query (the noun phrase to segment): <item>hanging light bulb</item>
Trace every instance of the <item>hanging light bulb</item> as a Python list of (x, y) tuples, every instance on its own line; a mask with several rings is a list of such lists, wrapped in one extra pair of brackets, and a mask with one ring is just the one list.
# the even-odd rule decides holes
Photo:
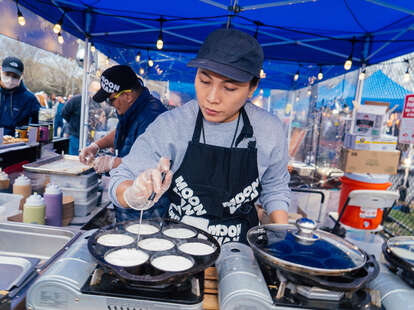
[(311, 94), (311, 89), (309, 88), (307, 92), (307, 95), (310, 96)]
[(345, 62), (344, 65), (344, 69), (348, 71), (349, 70), (351, 69), (352, 65), (352, 56), (349, 56)]
[(142, 67), (139, 69), (139, 74), (142, 75), (143, 75), (145, 71), (144, 70)]
[(106, 65), (109, 65), (110, 61), (108, 56), (105, 61)]
[(365, 79), (366, 75), (366, 69), (363, 69), (359, 74), (359, 80), (361, 80), (361, 81)]
[(93, 43), (92, 42), (91, 47), (90, 49), (93, 54), (96, 50), (96, 49)]
[(404, 75), (403, 80), (404, 82), (408, 82), (410, 79), (409, 69), (408, 67)]
[(160, 50), (163, 48), (163, 43), (164, 45), (162, 37), (162, 32), (161, 30), (157, 40), (156, 45), (157, 49)]
[(266, 74), (262, 68), (260, 72), (260, 77), (261, 79), (266, 78)]
[(297, 81), (299, 78), (299, 70), (295, 73), (294, 77), (294, 81)]
[(18, 23), (22, 26), (24, 26), (26, 23), (25, 19), (22, 13), (18, 7), (17, 15)]
[(344, 64), (344, 69), (347, 71), (351, 69), (352, 65), (352, 59), (354, 50), (355, 38), (356, 37), (353, 37), (351, 43), (352, 43), (351, 52), (349, 56), (346, 60)]
[(141, 52), (139, 51), (136, 56), (135, 58), (136, 62), (140, 62), (141, 58)]
[(154, 62), (150, 57), (148, 60), (148, 65), (149, 67), (153, 67), (154, 63)]
[(58, 34), (58, 42), (59, 44), (63, 44), (64, 43), (64, 39), (60, 31)]
[(320, 66), (320, 70), (317, 76), (318, 80), (322, 80), (323, 79), (322, 66)]
[(403, 61), (407, 64), (407, 68), (405, 73), (403, 79), (404, 82), (408, 82), (410, 79), (410, 75), (409, 71), (410, 67), (410, 64), (408, 59), (406, 59)]
[(59, 20), (54, 26), (53, 28), (53, 32), (57, 34), (60, 32), (61, 32), (62, 28), (64, 13)]
[(297, 103), (298, 102), (300, 98), (299, 97), (298, 95), (296, 98)]
[(99, 68), (96, 73), (96, 76), (99, 78), (101, 75), (101, 71)]

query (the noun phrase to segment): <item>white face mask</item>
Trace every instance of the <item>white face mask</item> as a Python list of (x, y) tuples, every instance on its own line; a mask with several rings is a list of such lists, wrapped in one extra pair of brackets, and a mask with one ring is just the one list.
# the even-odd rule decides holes
[(6, 89), (12, 89), (20, 85), (21, 78), (18, 79), (8, 76), (3, 72), (1, 72), (1, 80), (3, 84)]

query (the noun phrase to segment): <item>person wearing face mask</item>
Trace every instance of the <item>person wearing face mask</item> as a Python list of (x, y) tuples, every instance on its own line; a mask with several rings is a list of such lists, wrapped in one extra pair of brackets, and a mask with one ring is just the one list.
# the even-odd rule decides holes
[[(287, 137), (282, 123), (277, 117), (254, 105), (250, 100), (258, 85), (264, 57), (262, 48), (254, 37), (235, 29), (218, 29), (210, 34), (202, 45), (196, 58), (189, 62), (188, 66), (197, 68), (195, 87), (197, 99), (159, 116), (135, 142), (130, 152), (110, 174), (109, 196), (113, 203), (121, 207), (142, 210), (150, 209), (162, 197), (169, 196), (167, 217), (195, 226), (212, 234), (220, 244), (232, 241), (247, 243), (246, 234), (251, 227), (258, 225), (259, 221), (254, 202), (259, 198), (272, 222), (284, 224), (288, 222), (288, 209), (290, 202)], [(154, 191), (156, 197), (150, 199)]]
[(24, 66), (21, 60), (16, 57), (6, 57), (2, 63), (1, 72), (0, 95), (0, 127), (4, 128), (4, 134), (14, 136), (16, 127), (27, 125), (30, 123), (38, 123), (38, 114), (40, 107), (39, 103), (34, 94), (29, 91), (25, 86), (23, 82), (23, 76)]

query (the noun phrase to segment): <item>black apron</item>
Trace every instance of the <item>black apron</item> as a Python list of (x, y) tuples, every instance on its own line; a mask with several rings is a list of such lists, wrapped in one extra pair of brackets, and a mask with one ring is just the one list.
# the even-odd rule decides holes
[[(181, 166), (174, 174), (172, 184), (168, 193), (171, 202), (166, 216), (205, 229), (217, 239), (220, 244), (232, 241), (247, 243), (246, 234), (251, 227), (258, 225), (258, 218), (254, 203), (261, 191), (261, 187), (258, 177), (256, 141), (253, 136), (253, 129), (244, 108), (241, 108), (233, 141), (229, 148), (205, 144), (202, 112), (199, 111), (192, 139), (189, 144)], [(251, 138), (247, 148), (235, 148), (244, 138)], [(241, 116), (243, 117), (243, 129), (235, 141)], [(204, 143), (200, 143), (200, 136), (203, 132)]]

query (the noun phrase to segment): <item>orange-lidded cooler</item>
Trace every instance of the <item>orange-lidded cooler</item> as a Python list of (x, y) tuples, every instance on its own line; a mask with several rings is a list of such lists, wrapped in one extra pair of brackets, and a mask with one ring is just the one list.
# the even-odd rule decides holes
[[(338, 214), (340, 214), (350, 192), (354, 190), (386, 190), (393, 184), (387, 180), (389, 180), (389, 175), (359, 174), (346, 173), (340, 179), (342, 186), (340, 194), (338, 210)], [(373, 230), (377, 228), (381, 222), (383, 214), (383, 209), (370, 209), (368, 210), (362, 209), (358, 206), (348, 205), (345, 210), (340, 222), (348, 226), (359, 229)]]

